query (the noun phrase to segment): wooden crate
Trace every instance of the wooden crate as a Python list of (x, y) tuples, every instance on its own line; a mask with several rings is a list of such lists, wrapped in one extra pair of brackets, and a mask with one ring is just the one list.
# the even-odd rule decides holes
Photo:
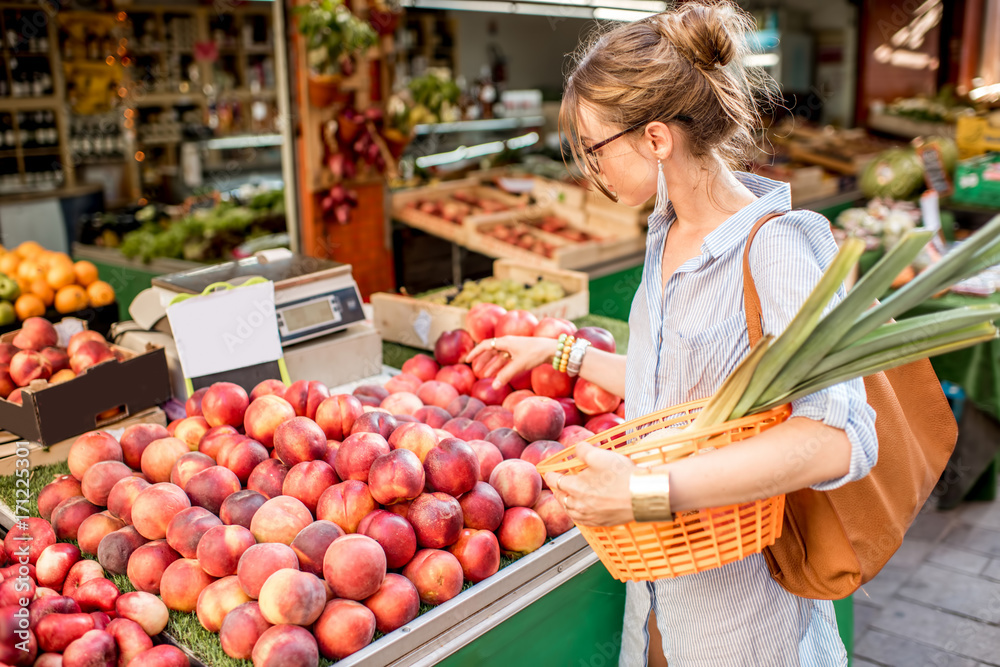
[[(376, 293), (371, 296), (374, 324), (384, 340), (428, 350), (432, 349), (438, 337), (444, 332), (464, 328), (467, 309), (449, 305), (435, 303), (405, 295), (385, 293)], [(558, 317), (568, 319), (576, 319), (589, 313), (589, 280), (587, 275), (579, 272), (540, 267), (507, 259), (499, 259), (494, 264), (494, 277), (532, 284), (543, 278), (560, 284), (568, 294), (562, 299), (538, 307), (531, 310), (537, 317)]]
[(397, 192), (392, 195), (392, 217), (409, 226), (416, 228), (443, 239), (458, 243), (463, 243), (465, 231), (462, 224), (457, 224), (408, 206), (411, 202), (425, 200), (439, 200), (451, 198), (454, 193), (464, 192), (486, 199), (497, 201), (513, 208), (521, 208), (527, 205), (527, 197), (511, 195), (494, 188), (483, 186), (479, 179), (465, 179), (427, 187), (416, 188)]

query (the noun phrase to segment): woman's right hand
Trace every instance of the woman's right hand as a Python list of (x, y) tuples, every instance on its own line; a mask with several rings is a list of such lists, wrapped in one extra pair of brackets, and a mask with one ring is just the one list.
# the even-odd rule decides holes
[(493, 384), (494, 388), (499, 388), (508, 383), (519, 374), (551, 361), (556, 352), (558, 343), (556, 339), (516, 336), (502, 336), (504, 337), (486, 339), (480, 342), (466, 357), (466, 362), (470, 364), (480, 355), (489, 355), (495, 358), (486, 365), (486, 376), (496, 373)]

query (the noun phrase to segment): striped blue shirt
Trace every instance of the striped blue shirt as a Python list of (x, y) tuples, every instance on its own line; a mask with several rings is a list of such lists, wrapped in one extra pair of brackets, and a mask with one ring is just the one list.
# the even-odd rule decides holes
[[(750, 350), (743, 304), (743, 254), (750, 229), (764, 214), (791, 209), (790, 186), (746, 173), (736, 176), (757, 198), (705, 237), (699, 254), (679, 267), (663, 288), (661, 262), (666, 236), (675, 217), (672, 207), (650, 217), (645, 265), (642, 280), (632, 304), (625, 404), (628, 419), (712, 395)], [(620, 665), (632, 667), (644, 666), (648, 636), (646, 620), (654, 605), (669, 667), (787, 666), (846, 666), (848, 658), (838, 633), (832, 602), (803, 599), (786, 592), (771, 578), (763, 556), (758, 554), (721, 568), (673, 579), (628, 584)], [(763, 225), (750, 249), (751, 270), (760, 296), (765, 333), (778, 334), (788, 325), (838, 251), (827, 220), (813, 211), (792, 211)], [(813, 486), (824, 491), (865, 476), (878, 459), (873, 410), (868, 406), (862, 379), (832, 387), (793, 402), (793, 417), (809, 417), (845, 431), (853, 447), (847, 476)]]

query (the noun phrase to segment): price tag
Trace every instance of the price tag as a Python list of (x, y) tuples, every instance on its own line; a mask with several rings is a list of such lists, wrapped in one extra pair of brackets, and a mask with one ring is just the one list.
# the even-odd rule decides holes
[(946, 196), (952, 193), (953, 188), (945, 169), (941, 153), (937, 146), (924, 144), (915, 147), (924, 167), (925, 181), (929, 189), (933, 190), (941, 196)]

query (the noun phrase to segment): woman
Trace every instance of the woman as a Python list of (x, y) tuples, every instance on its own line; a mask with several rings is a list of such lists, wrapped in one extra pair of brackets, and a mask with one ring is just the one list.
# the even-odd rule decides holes
[[(786, 327), (838, 250), (825, 217), (808, 211), (791, 211), (790, 186), (731, 169), (749, 146), (759, 119), (752, 94), (763, 80), (740, 68), (752, 19), (731, 4), (704, 5), (688, 2), (669, 12), (608, 31), (583, 53), (566, 84), (561, 113), (575, 159), (597, 188), (626, 205), (638, 206), (657, 194), (657, 206), (650, 218), (644, 276), (631, 306), (628, 358), (586, 348), (578, 374), (624, 398), (628, 419), (713, 394), (749, 350), (742, 290), (742, 259), (747, 236), (755, 221), (772, 212), (788, 212), (763, 226), (750, 248), (751, 271), (762, 301), (764, 333), (778, 334)], [(714, 570), (674, 579), (628, 584), (620, 665), (645, 665), (651, 637), (662, 634), (662, 649), (671, 667), (766, 665), (847, 665), (847, 657), (838, 633), (832, 602), (796, 598), (771, 579), (762, 554)], [(866, 475), (878, 457), (873, 415), (860, 379), (794, 401), (791, 419), (761, 435), (707, 455), (681, 460), (653, 470), (667, 475), (661, 495), (674, 512), (739, 503), (803, 488), (831, 489)], [(581, 443), (576, 452), (590, 468), (576, 476), (551, 475), (546, 479), (577, 524), (618, 525), (633, 520), (634, 465), (625, 457)], [(484, 341), (469, 354), (470, 359), (494, 349), (511, 358), (495, 378), (498, 386), (528, 368), (551, 362), (559, 344), (554, 340), (505, 337)]]

